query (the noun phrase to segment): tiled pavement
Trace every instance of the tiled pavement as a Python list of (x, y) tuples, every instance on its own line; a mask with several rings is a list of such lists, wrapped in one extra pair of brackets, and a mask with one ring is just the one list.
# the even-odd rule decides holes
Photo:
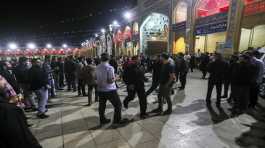
[[(229, 106), (224, 99), (222, 104), (222, 108), (218, 108), (214, 107), (207, 109), (204, 102), (206, 91), (207, 81), (200, 80), (200, 74), (197, 72), (189, 75), (186, 90), (176, 92), (172, 98), (174, 102), (174, 112), (169, 116), (154, 116), (144, 120), (139, 120), (138, 114), (139, 108), (137, 97), (130, 105), (129, 109), (123, 111), (123, 115), (135, 121), (123, 127), (116, 129), (111, 129), (108, 125), (98, 129), (98, 123), (97, 102), (90, 107), (83, 106), (87, 103), (86, 97), (75, 97), (76, 94), (65, 92), (59, 92), (60, 97), (51, 101), (49, 112), (50, 118), (43, 120), (37, 120), (34, 114), (27, 114), (33, 117), (30, 122), (34, 123), (32, 130), (44, 148), (238, 148), (242, 147), (251, 148), (265, 148), (265, 119), (260, 115), (263, 113), (253, 113), (254, 116), (244, 114), (235, 118), (231, 118), (228, 109)], [(155, 93), (148, 98), (148, 110), (150, 111), (157, 106), (152, 103), (156, 98)], [(122, 101), (126, 95), (125, 88), (121, 83), (119, 92)], [(109, 104), (106, 111), (107, 117), (111, 118), (113, 114), (113, 108)], [(150, 87), (149, 82), (146, 87)]]

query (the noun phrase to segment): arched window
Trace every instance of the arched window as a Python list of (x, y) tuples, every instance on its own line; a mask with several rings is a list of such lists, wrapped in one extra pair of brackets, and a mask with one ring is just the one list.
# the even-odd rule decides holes
[(199, 3), (198, 1), (196, 10), (197, 14), (197, 18), (205, 17), (213, 15), (224, 12), (228, 12), (229, 8), (229, 0), (199, 0)]
[(187, 19), (187, 15), (188, 5), (186, 1), (179, 1), (176, 6), (174, 12), (174, 23), (177, 23), (175, 24), (186, 21)]

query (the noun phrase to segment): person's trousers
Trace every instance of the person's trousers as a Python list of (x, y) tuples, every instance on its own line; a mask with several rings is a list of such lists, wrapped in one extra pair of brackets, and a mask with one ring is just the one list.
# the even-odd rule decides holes
[(59, 87), (62, 88), (65, 86), (64, 83), (64, 74), (63, 73), (59, 73)]
[(147, 90), (146, 95), (147, 96), (151, 94), (154, 90), (158, 88), (159, 84), (159, 82), (153, 82), (150, 88)]
[(250, 102), (249, 107), (254, 108), (257, 104), (258, 100), (259, 86), (257, 83), (254, 83), (250, 85)]
[(225, 81), (224, 84), (224, 96), (226, 96), (227, 98), (229, 89), (230, 82), (229, 81)]
[(128, 103), (132, 101), (132, 99), (133, 101), (137, 92), (137, 94), (139, 99), (140, 109), (140, 114), (142, 115), (146, 114), (147, 105), (147, 101), (145, 93), (145, 91), (144, 87), (135, 86), (135, 87), (136, 88), (132, 89), (127, 88), (128, 95), (125, 99), (124, 102)]
[(30, 88), (29, 84), (19, 84), (22, 90), (24, 99), (25, 101), (26, 107), (28, 107), (37, 108), (37, 104), (33, 96), (33, 93), (30, 89)]
[(76, 82), (74, 74), (67, 74), (66, 77), (68, 89), (69, 90), (74, 89), (72, 90), (76, 91)]
[(234, 103), (234, 109), (235, 109), (242, 111), (246, 111), (244, 110), (248, 109), (249, 103), (250, 99), (249, 101), (250, 93), (250, 88), (251, 87), (247, 86), (234, 85), (232, 91), (233, 91), (232, 95), (233, 93), (233, 98), (235, 102)]
[(182, 73), (181, 72), (180, 76), (179, 80), (180, 78), (181, 88), (185, 88), (186, 85), (187, 73)]
[(202, 78), (205, 79), (207, 74), (207, 71), (206, 70), (202, 70), (202, 74), (203, 74)]
[(38, 103), (38, 113), (45, 113), (47, 109), (46, 110), (46, 106), (48, 101), (48, 89), (47, 89), (43, 87), (43, 88), (40, 89), (35, 91), (36, 97), (37, 95)]
[(217, 103), (220, 103), (221, 101), (222, 84), (221, 82), (213, 82), (210, 80), (209, 79), (208, 86), (206, 100), (208, 102), (212, 101), (211, 100), (211, 97), (214, 86), (216, 86), (217, 99)]
[(92, 94), (94, 87), (95, 89), (95, 102), (98, 102), (98, 99), (99, 95), (98, 97), (97, 86), (95, 85), (88, 85), (88, 94), (87, 92), (88, 98), (88, 104), (92, 104)]
[(51, 88), (48, 90), (50, 98), (51, 97), (55, 97), (56, 96), (55, 83), (54, 79), (50, 79), (49, 82), (49, 84)]
[(159, 89), (158, 102), (159, 106), (159, 110), (163, 111), (163, 99), (165, 99), (167, 103), (168, 107), (167, 111), (168, 109), (168, 111), (172, 111), (172, 102), (170, 97), (171, 95), (171, 87), (169, 86), (164, 85), (160, 85)]
[(59, 77), (58, 73), (54, 73), (53, 75), (55, 88), (57, 90), (60, 88), (59, 83)]
[(86, 95), (85, 86), (84, 80), (80, 79), (78, 79), (78, 95), (81, 95), (81, 93), (84, 97)]
[(113, 106), (114, 108), (114, 123), (118, 123), (121, 119), (121, 111), (122, 105), (118, 94), (116, 90), (108, 92), (98, 92), (99, 94), (99, 115), (101, 123), (102, 121), (106, 120), (105, 113), (106, 105), (108, 99)]

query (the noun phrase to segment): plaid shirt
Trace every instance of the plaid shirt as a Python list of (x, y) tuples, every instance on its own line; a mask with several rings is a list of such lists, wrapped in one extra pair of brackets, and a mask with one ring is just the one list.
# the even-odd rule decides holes
[(5, 99), (9, 99), (9, 98), (17, 96), (17, 95), (12, 86), (8, 83), (4, 77), (0, 75), (0, 93)]

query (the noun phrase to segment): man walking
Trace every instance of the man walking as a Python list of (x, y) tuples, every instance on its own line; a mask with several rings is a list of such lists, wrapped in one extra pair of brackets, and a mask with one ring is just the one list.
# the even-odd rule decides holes
[(136, 92), (137, 94), (139, 99), (140, 107), (140, 118), (146, 118), (147, 116), (146, 110), (147, 108), (147, 102), (145, 94), (144, 82), (145, 80), (144, 71), (140, 66), (140, 61), (137, 55), (132, 58), (132, 63), (125, 69), (124, 74), (124, 80), (127, 86), (128, 95), (125, 99), (123, 103), (125, 108), (129, 108), (128, 107), (129, 102), (133, 100), (135, 97)]
[(106, 118), (105, 115), (106, 103), (108, 99), (114, 107), (114, 120), (113, 122), (116, 126), (116, 124), (120, 124), (124, 122), (125, 121), (121, 120), (121, 109), (122, 105), (119, 97), (115, 83), (115, 79), (114, 68), (108, 63), (109, 59), (109, 55), (107, 53), (103, 53), (101, 56), (101, 64), (99, 64), (96, 68), (96, 75), (97, 83), (99, 98), (99, 111), (100, 123), (101, 125), (105, 124), (110, 123), (111, 120)]
[(228, 68), (226, 63), (223, 59), (221, 54), (217, 53), (216, 53), (214, 57), (215, 58), (214, 61), (209, 64), (208, 69), (209, 74), (210, 74), (208, 82), (208, 87), (206, 100), (207, 104), (210, 104), (211, 102), (211, 96), (214, 86), (216, 86), (217, 98), (216, 106), (220, 106), (221, 101), (222, 85), (222, 84), (224, 80), (226, 69)]
[(45, 114), (47, 111), (46, 104), (47, 106), (48, 96), (48, 88), (50, 88), (49, 83), (49, 79), (47, 74), (42, 67), (41, 61), (38, 59), (33, 59), (32, 62), (32, 66), (30, 70), (29, 71), (29, 76), (30, 74), (29, 81), (31, 90), (34, 91), (37, 97), (38, 101), (38, 112), (37, 117), (43, 119), (49, 117), (49, 116)]
[(157, 55), (156, 59), (152, 66), (152, 72), (153, 70), (152, 77), (152, 85), (150, 89), (146, 92), (146, 97), (152, 93), (159, 85), (159, 83), (161, 68), (162, 64), (160, 59), (160, 55)]
[(165, 99), (167, 103), (168, 107), (168, 109), (163, 113), (164, 115), (171, 114), (172, 112), (172, 102), (170, 97), (171, 93), (171, 89), (172, 85), (171, 85), (175, 78), (174, 70), (174, 66), (169, 62), (169, 55), (165, 53), (161, 55), (163, 65), (162, 65), (160, 81), (159, 81), (160, 83), (158, 99), (159, 106), (158, 109), (153, 110), (152, 112), (156, 113), (160, 113), (159, 114), (163, 112), (163, 100), (161, 99)]

